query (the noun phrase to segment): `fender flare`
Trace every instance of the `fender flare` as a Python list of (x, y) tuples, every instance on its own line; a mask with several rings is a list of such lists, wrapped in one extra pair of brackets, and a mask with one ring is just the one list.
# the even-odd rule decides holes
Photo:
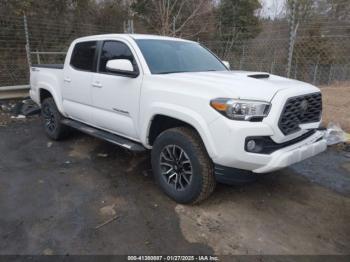
[(44, 90), (48, 91), (52, 96), (59, 111), (62, 115), (66, 116), (66, 114), (64, 113), (62, 101), (60, 92), (57, 92), (53, 87), (42, 82), (39, 82), (38, 85), (39, 97), (39, 101), (41, 105), (40, 97), (41, 91)]
[(152, 104), (150, 108), (151, 108), (144, 117), (141, 125), (141, 141), (145, 147), (151, 149), (152, 147), (149, 143), (148, 138), (153, 118), (157, 115), (162, 115), (170, 117), (184, 122), (193, 127), (197, 131), (201, 138), (204, 144), (209, 155), (213, 159), (217, 154), (216, 149), (210, 133), (208, 124), (200, 114), (187, 107), (185, 107), (173, 104), (169, 104), (158, 102)]

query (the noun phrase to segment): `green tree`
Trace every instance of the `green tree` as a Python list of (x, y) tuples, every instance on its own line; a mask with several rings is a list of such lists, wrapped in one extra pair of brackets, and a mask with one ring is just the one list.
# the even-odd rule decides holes
[(218, 38), (221, 40), (219, 52), (222, 58), (227, 58), (231, 52), (234, 45), (238, 47), (237, 42), (241, 42), (248, 39), (253, 38), (258, 35), (261, 30), (260, 21), (257, 15), (257, 12), (261, 7), (259, 0), (221, 0), (217, 9), (216, 17), (218, 24)]

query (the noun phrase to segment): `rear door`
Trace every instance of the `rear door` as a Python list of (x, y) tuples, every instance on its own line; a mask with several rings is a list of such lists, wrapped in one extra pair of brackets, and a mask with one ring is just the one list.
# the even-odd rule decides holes
[(138, 138), (136, 126), (139, 112), (139, 105), (140, 91), (142, 80), (142, 73), (133, 78), (126, 75), (108, 72), (106, 65), (109, 60), (116, 59), (129, 59), (133, 65), (135, 71), (139, 71), (139, 64), (136, 60), (135, 55), (127, 43), (121, 40), (109, 40), (101, 42), (100, 58), (97, 67), (97, 73), (95, 73), (92, 82), (92, 88), (91, 90), (93, 106), (93, 117), (94, 125), (117, 134), (136, 140)]
[(62, 92), (64, 111), (72, 118), (87, 123), (91, 123), (92, 119), (91, 106), (92, 106), (91, 93), (91, 86), (93, 74), (96, 70), (97, 48), (97, 41), (88, 41), (84, 42), (78, 42), (74, 46), (69, 64), (65, 66), (64, 73), (64, 86)]

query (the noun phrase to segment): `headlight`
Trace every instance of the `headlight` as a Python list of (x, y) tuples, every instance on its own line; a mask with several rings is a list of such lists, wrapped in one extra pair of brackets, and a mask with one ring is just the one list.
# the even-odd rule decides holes
[(271, 104), (267, 102), (248, 100), (233, 99), (223, 98), (219, 98), (211, 100), (210, 105), (219, 112), (225, 116), (229, 118), (234, 120), (257, 121), (262, 121), (263, 118), (267, 116), (270, 108)]

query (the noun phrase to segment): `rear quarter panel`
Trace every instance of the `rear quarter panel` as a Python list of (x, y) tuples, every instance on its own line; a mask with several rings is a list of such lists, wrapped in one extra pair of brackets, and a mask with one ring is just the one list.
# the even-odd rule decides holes
[(64, 111), (62, 105), (62, 99), (61, 88), (63, 84), (63, 69), (54, 69), (38, 67), (32, 67), (30, 77), (30, 84), (31, 88), (30, 93), (31, 98), (40, 106), (40, 94), (41, 90), (46, 90), (51, 93), (60, 112), (64, 115)]

